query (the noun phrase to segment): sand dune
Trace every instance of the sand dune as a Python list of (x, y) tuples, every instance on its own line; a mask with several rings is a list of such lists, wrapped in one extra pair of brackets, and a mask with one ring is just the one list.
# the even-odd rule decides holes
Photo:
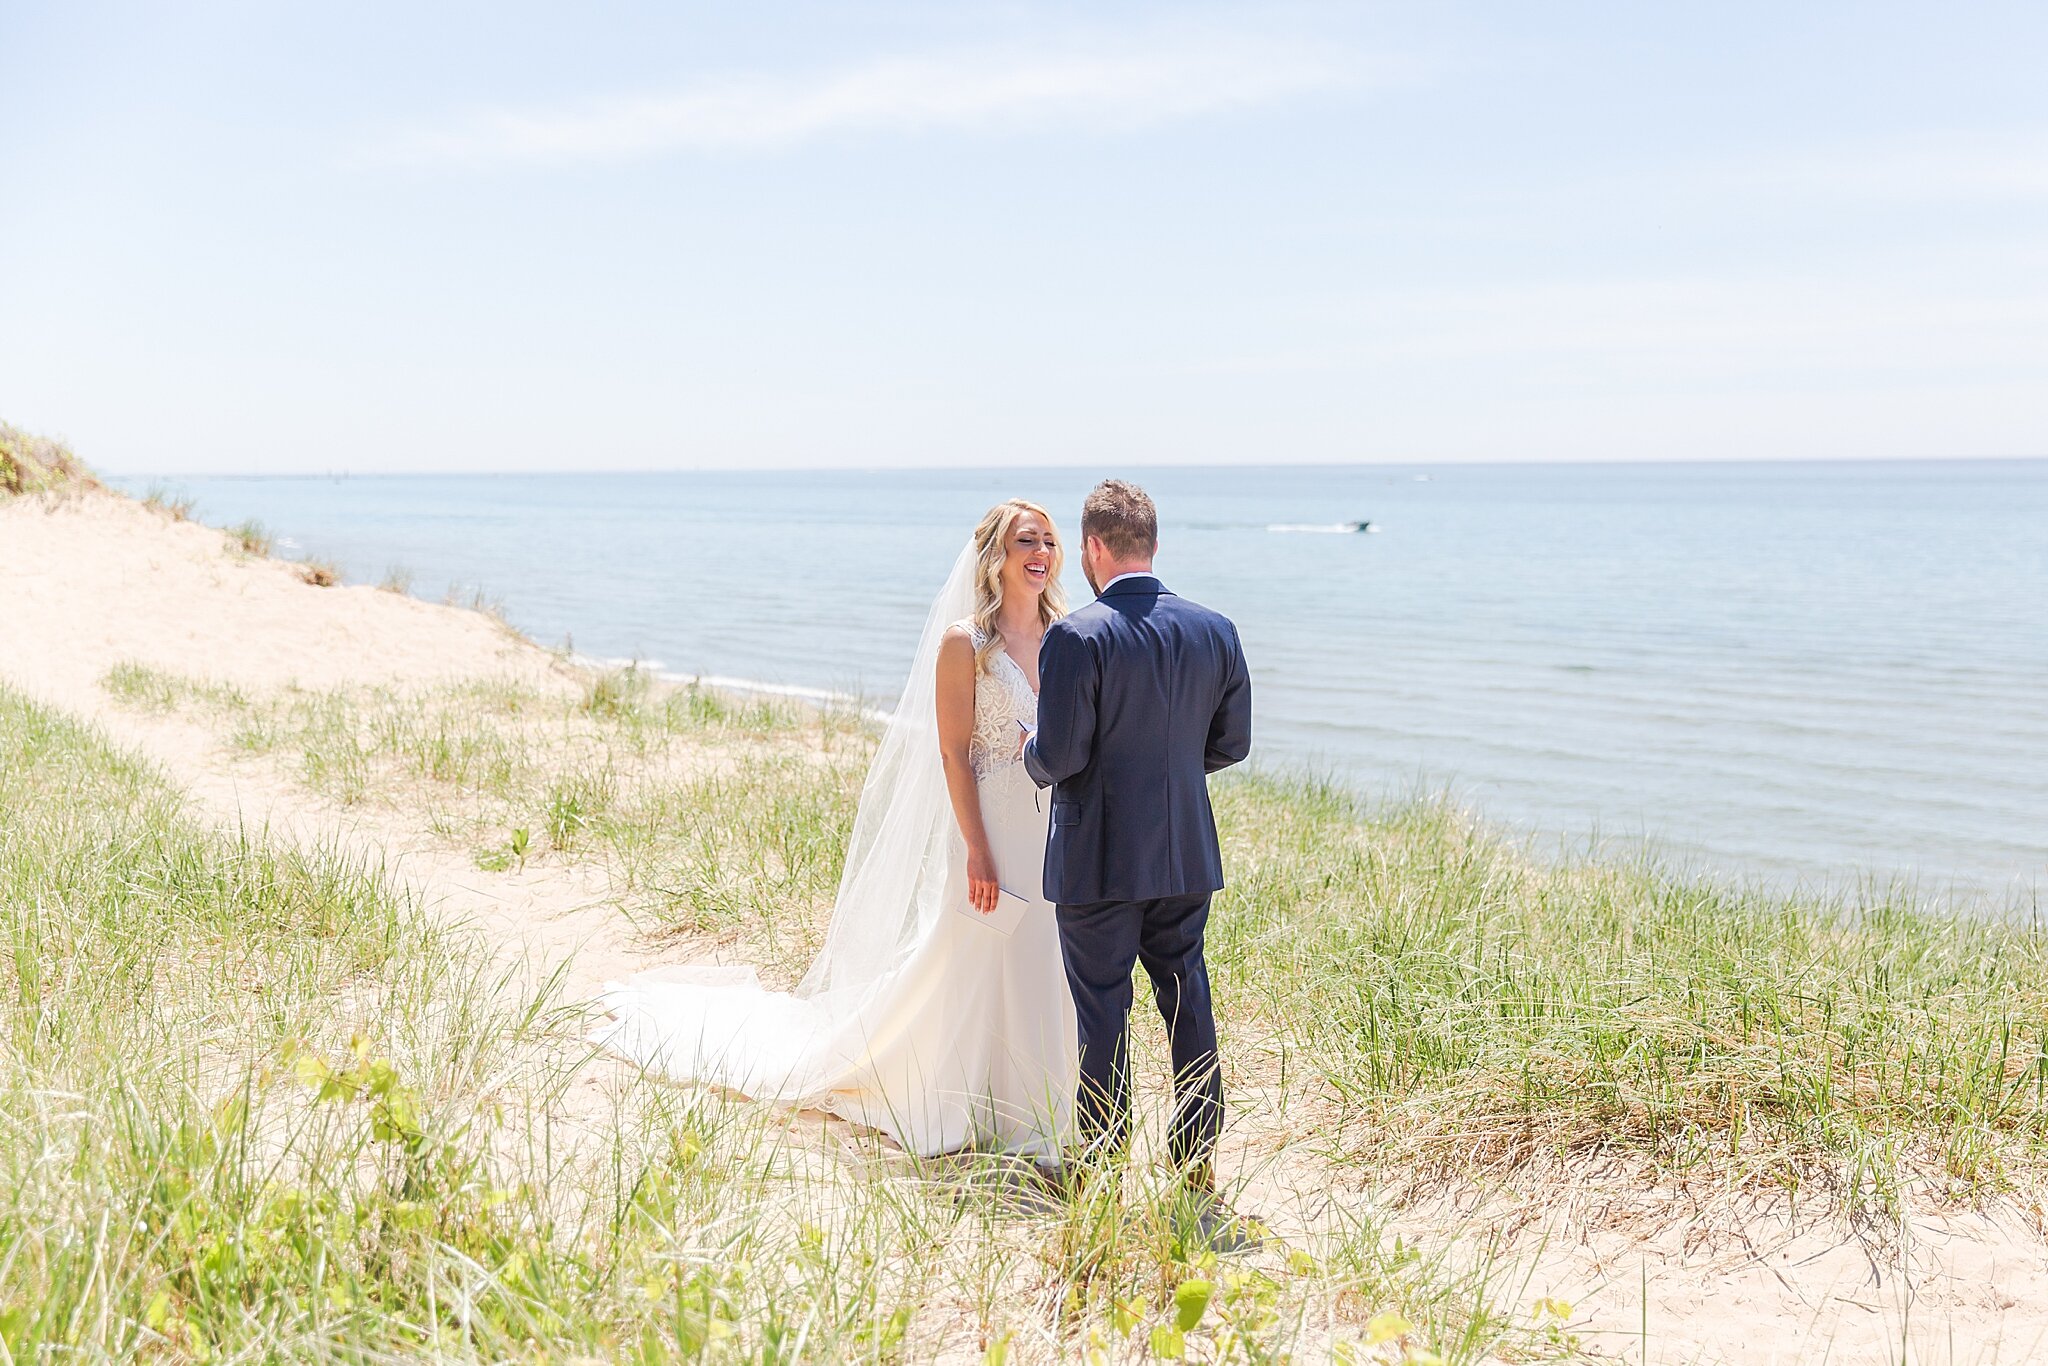
[(246, 555), (227, 534), (115, 495), (88, 491), (68, 497), (0, 502), (0, 600), (8, 604), (0, 641), (0, 680), (87, 719), (164, 767), (202, 814), (223, 825), (245, 823), (304, 844), (339, 843), (392, 867), (439, 915), (484, 927), (508, 958), (524, 958), (536, 975), (571, 960), (577, 981), (594, 988), (605, 976), (639, 967), (598, 869), (539, 865), (516, 872), (483, 873), (462, 853), (382, 811), (336, 808), (266, 763), (230, 759), (210, 729), (177, 716), (150, 716), (115, 706), (99, 682), (116, 663), (138, 663), (170, 674), (224, 681), (254, 692), (294, 685), (317, 690), (351, 684), (401, 687), (489, 677), (568, 695), (581, 690), (581, 676), (492, 617), (364, 586), (313, 587), (290, 562)]
[(315, 688), (345, 683), (411, 683), (506, 673), (537, 681), (559, 676), (551, 656), (484, 615), (361, 586), (313, 587), (287, 562), (242, 554), (226, 534), (114, 495), (86, 493), (64, 499), (22, 499), (0, 506), (0, 579), (7, 587), (6, 629), (0, 636), (0, 664), (10, 681), (52, 702), (76, 708), (90, 697), (102, 672), (127, 659), (175, 673), (228, 678), (255, 689), (295, 683)]

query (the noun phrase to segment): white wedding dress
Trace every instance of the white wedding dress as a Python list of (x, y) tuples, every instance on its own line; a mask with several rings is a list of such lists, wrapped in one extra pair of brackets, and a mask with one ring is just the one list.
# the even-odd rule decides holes
[(1068, 1132), (1078, 1071), (1077, 1031), (1052, 908), (1041, 893), (1049, 805), (1017, 759), (1018, 721), (1036, 723), (1036, 698), (1022, 669), (1000, 649), (976, 681), (971, 763), (1001, 886), (1029, 902), (1012, 934), (1004, 935), (967, 909), (966, 849), (948, 804), (936, 735), (934, 677), (940, 638), (972, 605), (973, 552), (968, 547), (931, 611), (911, 676), (868, 775), (825, 948), (795, 993), (769, 992), (749, 968), (682, 968), (608, 985), (601, 1003), (614, 1019), (594, 1037), (653, 1073), (725, 1087), (745, 1095), (823, 1109), (883, 1131), (909, 1151), (924, 1155), (988, 1147), (1035, 1156), (1055, 1156)]

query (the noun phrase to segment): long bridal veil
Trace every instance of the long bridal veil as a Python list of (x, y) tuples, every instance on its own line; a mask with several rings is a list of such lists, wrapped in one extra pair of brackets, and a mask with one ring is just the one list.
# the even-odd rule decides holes
[(954, 826), (936, 730), (936, 671), (940, 645), (949, 625), (972, 614), (978, 556), (971, 541), (958, 556), (925, 621), (908, 676), (865, 780), (824, 945), (794, 993), (769, 992), (749, 968), (688, 968), (640, 975), (627, 984), (608, 984), (601, 1003), (615, 1018), (595, 1036), (597, 1042), (671, 1075), (722, 1085), (758, 1098), (810, 1103), (824, 1100), (859, 1064), (866, 1051), (861, 1008), (929, 935), (942, 915)]
[(978, 555), (971, 541), (962, 548), (926, 618), (905, 686), (865, 779), (825, 945), (796, 992), (817, 1000), (865, 988), (897, 966), (942, 912), (941, 900), (954, 825), (936, 727), (936, 670), (943, 637), (950, 625), (973, 614)]

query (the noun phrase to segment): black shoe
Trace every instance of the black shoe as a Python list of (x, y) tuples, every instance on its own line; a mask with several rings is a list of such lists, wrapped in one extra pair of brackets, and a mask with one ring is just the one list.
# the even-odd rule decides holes
[(1184, 1197), (1176, 1220), (1182, 1242), (1222, 1255), (1236, 1255), (1256, 1250), (1264, 1240), (1255, 1224), (1240, 1217), (1212, 1192), (1190, 1190)]
[(1058, 1168), (1016, 1156), (968, 1152), (927, 1159), (936, 1170), (946, 1174), (946, 1184), (952, 1185), (956, 1204), (978, 1193), (1027, 1214), (1053, 1214), (1065, 1201), (1057, 1185)]
[(1070, 1205), (1085, 1198), (1102, 1194), (1113, 1189), (1114, 1172), (1099, 1166), (1076, 1160), (1056, 1161), (1034, 1161), (1036, 1175), (1046, 1193), (1064, 1205)]
[(1120, 1185), (1120, 1177), (1126, 1166), (1126, 1153), (1114, 1149), (1100, 1154), (1091, 1153), (1069, 1154), (1063, 1158), (1037, 1159), (1034, 1164), (1047, 1183), (1065, 1199), (1072, 1200), (1091, 1194), (1114, 1193)]
[(1054, 1178), (1058, 1168), (1050, 1170), (1037, 1162), (1021, 1161), (1003, 1165), (999, 1186), (1000, 1194), (1016, 1213), (1038, 1216), (1050, 1216), (1058, 1213), (1065, 1206), (1065, 1197)]
[(1074, 1164), (1063, 1162), (1057, 1159), (1042, 1159), (1031, 1162), (1032, 1172), (1040, 1188), (1051, 1197), (1064, 1200), (1076, 1193), (1081, 1185), (1081, 1172)]

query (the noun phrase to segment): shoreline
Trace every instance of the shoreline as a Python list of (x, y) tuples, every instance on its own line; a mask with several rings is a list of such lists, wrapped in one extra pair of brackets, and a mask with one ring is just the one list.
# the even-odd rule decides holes
[[(1372, 804), (1386, 805), (1419, 798), (1451, 802), (1532, 856), (1551, 864), (1648, 862), (1673, 878), (1712, 882), (1738, 894), (1785, 897), (1836, 912), (1903, 903), (1935, 913), (2021, 923), (2039, 918), (2048, 895), (2048, 872), (2013, 871), (2000, 886), (1994, 873), (1925, 872), (1917, 868), (1845, 863), (1820, 868), (1804, 861), (1755, 859), (1723, 854), (1666, 833), (1609, 833), (1598, 826), (1571, 830), (1546, 819), (1497, 817), (1485, 802), (1460, 792), (1455, 779), (1395, 783), (1370, 777), (1329, 756), (1288, 756), (1265, 762), (1255, 755), (1252, 766), (1266, 773), (1334, 778)], [(508, 622), (481, 587), (465, 609), (450, 598), (439, 603), (404, 588), (399, 595), (424, 605), (482, 612), (527, 645), (591, 676), (636, 668), (663, 686), (710, 688), (729, 695), (789, 701), (823, 709), (847, 708), (865, 722), (886, 725), (892, 710), (868, 704), (865, 695), (839, 688), (718, 673), (669, 670), (661, 660), (595, 655), (549, 646)], [(134, 477), (115, 477), (104, 495), (135, 502), (120, 485), (137, 482)], [(297, 567), (310, 562), (279, 553), (272, 562)], [(273, 541), (281, 550), (302, 548), (281, 532)], [(231, 536), (235, 533), (196, 520), (189, 523)], [(189, 513), (176, 508), (173, 518), (182, 522)], [(290, 479), (314, 476), (246, 476)]]
[(568, 663), (594, 676), (620, 672), (640, 671), (659, 682), (683, 688), (704, 688), (735, 695), (765, 697), (806, 703), (825, 709), (845, 709), (867, 721), (885, 725), (893, 716), (893, 710), (867, 706), (859, 695), (836, 690), (711, 674), (691, 674), (667, 670), (662, 661), (614, 657), (594, 657), (572, 652), (567, 655)]
[[(1292, 767), (1339, 772), (1373, 795), (1446, 788), (1549, 855), (1593, 847), (1627, 858), (1646, 843), (1665, 860), (1781, 891), (1857, 897), (1872, 876), (1990, 915), (2024, 914), (2048, 881), (2048, 848), (2021, 816), (2048, 795), (2029, 764), (2043, 715), (2019, 665), (2041, 653), (2034, 645), (1953, 667), (1973, 688), (1942, 700), (1917, 648), (1872, 637), (1848, 590), (1876, 569), (1837, 536), (1771, 560), (1776, 578), (1810, 560), (1820, 573), (1812, 614), (1840, 623), (1809, 650), (1785, 634), (1804, 611), (1758, 604), (1721, 634), (1717, 593), (1679, 592), (1669, 630), (1612, 615), (1641, 592), (1669, 589), (1660, 570), (1688, 568), (1741, 596), (1759, 576), (1711, 577), (1731, 556), (1700, 549), (1726, 535), (1689, 516), (1673, 526), (1685, 546), (1669, 564), (1625, 526), (1607, 550), (1643, 558), (1644, 589), (1576, 588), (1584, 576), (1555, 570), (1488, 596), (1504, 569), (1489, 544), (1535, 554), (1548, 532), (1489, 521), (1502, 496), (1530, 490), (1526, 478), (1494, 488), (1490, 476), (1420, 485), (1350, 477), (1318, 506), (1295, 484), (1261, 494), (1241, 478), (1213, 491), (1192, 476), (1166, 495), (1187, 519), (1173, 533), (1183, 590), (1241, 616), (1261, 674), (1258, 752)], [(374, 580), (386, 562), (416, 567), (421, 597), (440, 601), (442, 583), (486, 584), (537, 639), (590, 655), (662, 659), (676, 672), (880, 699), (898, 688), (926, 567), (958, 510), (980, 497), (961, 480), (898, 479), (875, 492), (764, 477), (739, 485), (663, 475), (641, 493), (602, 484), (571, 497), (511, 477), (486, 484), (370, 485), (332, 501), (311, 484), (265, 491), (213, 483), (192, 488), (222, 523), (253, 513)], [(858, 589), (838, 608), (798, 600), (733, 569), (733, 551), (753, 536), (808, 536), (840, 506), (886, 530), (887, 545), (864, 568), (880, 594), (871, 616)], [(1669, 520), (1693, 487), (1630, 477), (1616, 487), (1630, 527)], [(1851, 530), (1937, 481), (1918, 474), (1880, 498), (1821, 472), (1792, 502), (1840, 495), (1862, 508)], [(1261, 529), (1275, 520), (1314, 522), (1347, 512), (1386, 520), (1387, 537), (1272, 536)], [(1592, 478), (1560, 484), (1556, 531), (1585, 538), (1605, 501)], [(1314, 622), (1343, 606), (1353, 576), (1368, 590), (1349, 641), (1316, 644)], [(1267, 573), (1329, 575), (1325, 586), (1289, 607)], [(1980, 630), (1989, 610), (1972, 571), (1954, 630)], [(1746, 509), (1772, 497), (1767, 483), (1730, 473), (1724, 495)], [(1948, 499), (1963, 510), (2001, 499), (1989, 474)], [(2004, 756), (1989, 719), (2004, 715), (2018, 744)], [(1879, 678), (1859, 665), (1867, 638), (1872, 659), (1904, 662)], [(1910, 561), (1938, 574), (1939, 537)], [(1882, 572), (1891, 591), (1911, 591), (1903, 569)], [(2013, 490), (2029, 502), (2041, 489), (2023, 472)], [(1560, 567), (1583, 561), (1566, 546)]]
[[(1672, 880), (1714, 883), (1737, 895), (1769, 896), (1810, 903), (1819, 911), (1856, 913), (1901, 904), (1929, 914), (1982, 917), (2016, 923), (2042, 918), (2048, 882), (2022, 883), (2017, 876), (2003, 893), (1978, 884), (1928, 891), (1922, 874), (1846, 867), (1817, 877), (1805, 871), (1772, 871), (1695, 852), (1671, 852), (1665, 836), (1577, 834), (1495, 820), (1481, 805), (1466, 801), (1448, 786), (1417, 786), (1401, 797), (1311, 760), (1283, 759), (1265, 763), (1255, 754), (1246, 771), (1281, 777), (1333, 778), (1369, 805), (1390, 806), (1419, 800), (1447, 802), (1532, 857), (1553, 865), (1647, 862)], [(865, 705), (861, 695), (840, 690), (714, 674), (694, 674), (669, 670), (658, 660), (592, 656), (570, 651), (567, 662), (593, 676), (637, 670), (658, 683), (681, 688), (704, 688), (735, 696), (790, 700), (828, 710), (843, 709), (869, 723), (886, 725), (894, 711)]]

